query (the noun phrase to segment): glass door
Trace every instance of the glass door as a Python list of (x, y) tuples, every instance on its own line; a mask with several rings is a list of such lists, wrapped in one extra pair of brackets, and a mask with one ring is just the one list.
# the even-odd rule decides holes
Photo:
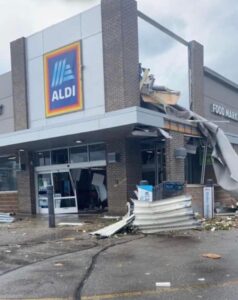
[(38, 212), (42, 214), (48, 214), (48, 205), (47, 190), (47, 186), (53, 185), (54, 199), (55, 214), (66, 213), (77, 213), (78, 211), (75, 188), (72, 179), (68, 170), (63, 171), (38, 173), (37, 176), (37, 180), (38, 186), (37, 190), (38, 204)]
[(48, 212), (48, 205), (47, 190), (47, 186), (52, 185), (52, 174), (50, 173), (40, 173), (42, 174), (37, 174), (37, 179), (38, 187), (37, 191), (38, 201), (38, 212), (41, 214), (47, 214)]
[(55, 213), (74, 213), (78, 212), (76, 197), (75, 189), (69, 171), (66, 171), (62, 172), (56, 172), (52, 173), (54, 190)]

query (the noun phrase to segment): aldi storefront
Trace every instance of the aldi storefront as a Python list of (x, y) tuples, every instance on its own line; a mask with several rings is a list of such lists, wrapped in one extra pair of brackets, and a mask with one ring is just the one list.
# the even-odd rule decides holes
[[(202, 200), (199, 194), (203, 185), (199, 182), (200, 174), (194, 174), (196, 163), (196, 157), (200, 157), (196, 149), (203, 153), (203, 143), (195, 124), (168, 115), (142, 102), (140, 89), (138, 19), (142, 18), (149, 22), (137, 9), (136, 0), (102, 0), (100, 5), (28, 37), (19, 38), (11, 43), (11, 71), (0, 76), (0, 211), (10, 211), (31, 214), (48, 212), (46, 188), (49, 184), (54, 186), (55, 213), (76, 213), (80, 211), (101, 211), (107, 209), (112, 214), (125, 214), (127, 201), (134, 196), (133, 192), (141, 179), (145, 179), (155, 186), (166, 180), (188, 182), (187, 188), (194, 196), (194, 201), (198, 210), (202, 210)], [(227, 106), (233, 107), (231, 111), (236, 111), (238, 90), (237, 86), (203, 66), (203, 46), (194, 41), (186, 42), (168, 30), (165, 32), (178, 43), (182, 42), (189, 54), (190, 83), (190, 102), (193, 110), (202, 115), (211, 118), (211, 114), (217, 118), (224, 117), (216, 113), (220, 110), (215, 105), (225, 99)], [(238, 144), (236, 117), (232, 115), (230, 126), (224, 123), (224, 130), (229, 133), (232, 144)], [(187, 158), (176, 157), (177, 149), (187, 149)], [(207, 116), (207, 105), (211, 106), (211, 98), (213, 98), (213, 111)]]

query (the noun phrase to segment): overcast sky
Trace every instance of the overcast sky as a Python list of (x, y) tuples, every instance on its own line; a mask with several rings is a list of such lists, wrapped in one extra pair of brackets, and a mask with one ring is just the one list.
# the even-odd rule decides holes
[[(238, 49), (237, 31), (238, 25), (238, 1), (236, 0), (173, 0), (138, 0), (138, 8), (142, 11), (187, 40), (196, 40), (204, 45), (205, 49), (205, 64), (211, 68), (232, 80), (238, 83), (238, 61), (237, 57)], [(99, 0), (0, 0), (0, 36), (1, 40), (0, 53), (0, 74), (10, 70), (10, 57), (9, 42), (22, 36), (27, 36), (33, 33), (78, 13), (99, 3)], [(175, 51), (170, 42), (157, 46), (159, 38), (152, 34), (146, 37), (140, 37), (140, 41), (147, 41), (147, 51), (142, 52), (143, 57), (146, 61), (146, 54), (151, 58), (146, 63), (153, 62), (155, 58), (159, 59), (158, 53), (162, 56), (164, 61), (177, 56)], [(141, 34), (149, 32), (144, 29)], [(164, 67), (168, 67), (167, 61)]]

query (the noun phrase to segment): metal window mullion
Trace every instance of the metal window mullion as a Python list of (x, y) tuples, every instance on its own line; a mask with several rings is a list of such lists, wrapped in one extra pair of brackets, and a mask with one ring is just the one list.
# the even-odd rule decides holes
[(88, 162), (90, 162), (90, 158), (89, 149), (89, 144), (87, 144), (87, 150), (88, 158)]
[(205, 177), (206, 164), (207, 152), (208, 144), (207, 141), (203, 152), (202, 168), (201, 173), (201, 178), (200, 182), (203, 186), (204, 183)]

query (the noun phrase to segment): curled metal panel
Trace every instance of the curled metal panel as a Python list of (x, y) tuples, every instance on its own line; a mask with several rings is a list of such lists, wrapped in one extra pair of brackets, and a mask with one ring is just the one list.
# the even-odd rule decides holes
[(191, 196), (187, 195), (183, 195), (181, 196), (175, 197), (164, 200), (149, 202), (133, 200), (134, 206), (134, 211), (135, 219), (133, 225), (137, 227), (141, 231), (148, 234), (152, 233), (156, 233), (166, 231), (183, 230), (197, 228), (201, 227), (201, 223), (195, 219), (193, 211), (191, 207), (192, 200)]

